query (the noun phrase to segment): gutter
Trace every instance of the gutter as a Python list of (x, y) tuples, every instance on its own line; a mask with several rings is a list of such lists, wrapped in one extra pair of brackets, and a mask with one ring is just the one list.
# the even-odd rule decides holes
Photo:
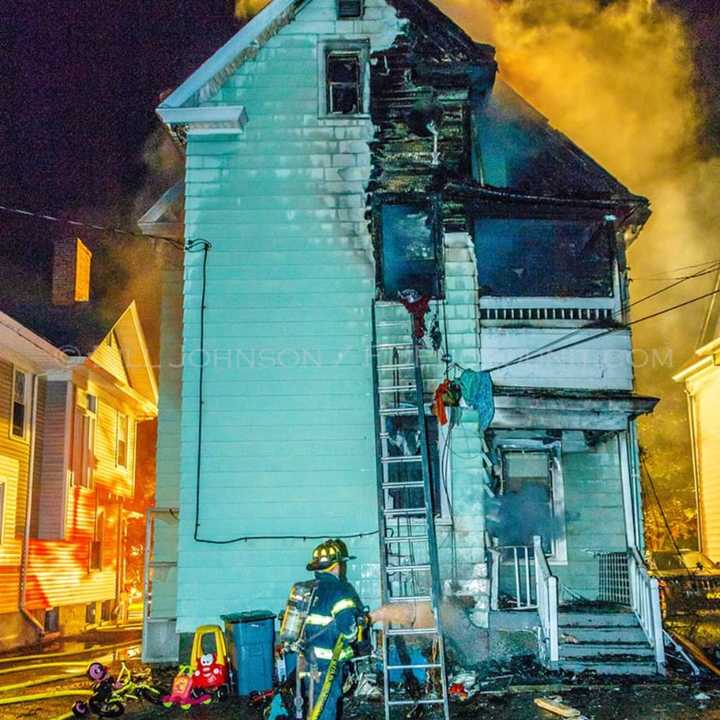
[(22, 616), (36, 628), (42, 638), (46, 633), (44, 625), (26, 609), (27, 581), (27, 574), (29, 562), (30, 530), (34, 480), (36, 445), (37, 441), (37, 411), (39, 375), (34, 373), (33, 378), (32, 392), (33, 398), (32, 403), (30, 429), (31, 434), (30, 451), (28, 465), (28, 487), (26, 499), (25, 524), (21, 552), (21, 561), (19, 610)]

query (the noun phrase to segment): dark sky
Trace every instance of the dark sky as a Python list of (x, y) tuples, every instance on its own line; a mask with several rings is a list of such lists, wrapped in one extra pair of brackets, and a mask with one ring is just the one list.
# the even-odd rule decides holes
[[(2, 78), (0, 97), (0, 204), (126, 225), (138, 218), (132, 202), (146, 180), (142, 154), (147, 137), (158, 124), (154, 111), (160, 93), (175, 86), (237, 30), (231, 0), (0, 0), (0, 63)], [(686, 15), (698, 47), (695, 59), (701, 90), (712, 122), (706, 136), (708, 152), (720, 152), (717, 130), (720, 126), (720, 2), (716, 0), (663, 0)], [(72, 232), (43, 222), (12, 218), (0, 211), (0, 261), (46, 266), (53, 236)]]

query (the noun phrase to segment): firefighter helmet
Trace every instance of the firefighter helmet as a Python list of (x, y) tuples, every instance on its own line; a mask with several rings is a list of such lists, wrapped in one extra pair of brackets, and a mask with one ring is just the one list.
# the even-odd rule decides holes
[(311, 561), (307, 566), (307, 571), (319, 571), (326, 570), (337, 564), (348, 560), (355, 559), (354, 556), (349, 556), (347, 547), (343, 541), (339, 539), (329, 539), (316, 547), (313, 552)]

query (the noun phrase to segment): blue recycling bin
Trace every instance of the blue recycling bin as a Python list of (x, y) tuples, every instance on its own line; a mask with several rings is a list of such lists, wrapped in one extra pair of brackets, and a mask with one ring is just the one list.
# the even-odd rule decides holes
[(233, 683), (237, 696), (246, 696), (255, 691), (264, 692), (273, 688), (274, 662), (275, 615), (268, 611), (253, 611), (221, 616), (225, 624), (225, 633), (228, 646), (228, 651), (233, 668)]

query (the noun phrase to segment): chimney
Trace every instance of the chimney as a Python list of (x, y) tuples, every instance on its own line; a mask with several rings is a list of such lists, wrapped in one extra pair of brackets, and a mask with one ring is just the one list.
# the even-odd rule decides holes
[(86, 245), (78, 238), (65, 238), (56, 242), (54, 247), (52, 279), (52, 302), (56, 305), (71, 305), (77, 302), (88, 302), (90, 298), (90, 273), (92, 253)]

